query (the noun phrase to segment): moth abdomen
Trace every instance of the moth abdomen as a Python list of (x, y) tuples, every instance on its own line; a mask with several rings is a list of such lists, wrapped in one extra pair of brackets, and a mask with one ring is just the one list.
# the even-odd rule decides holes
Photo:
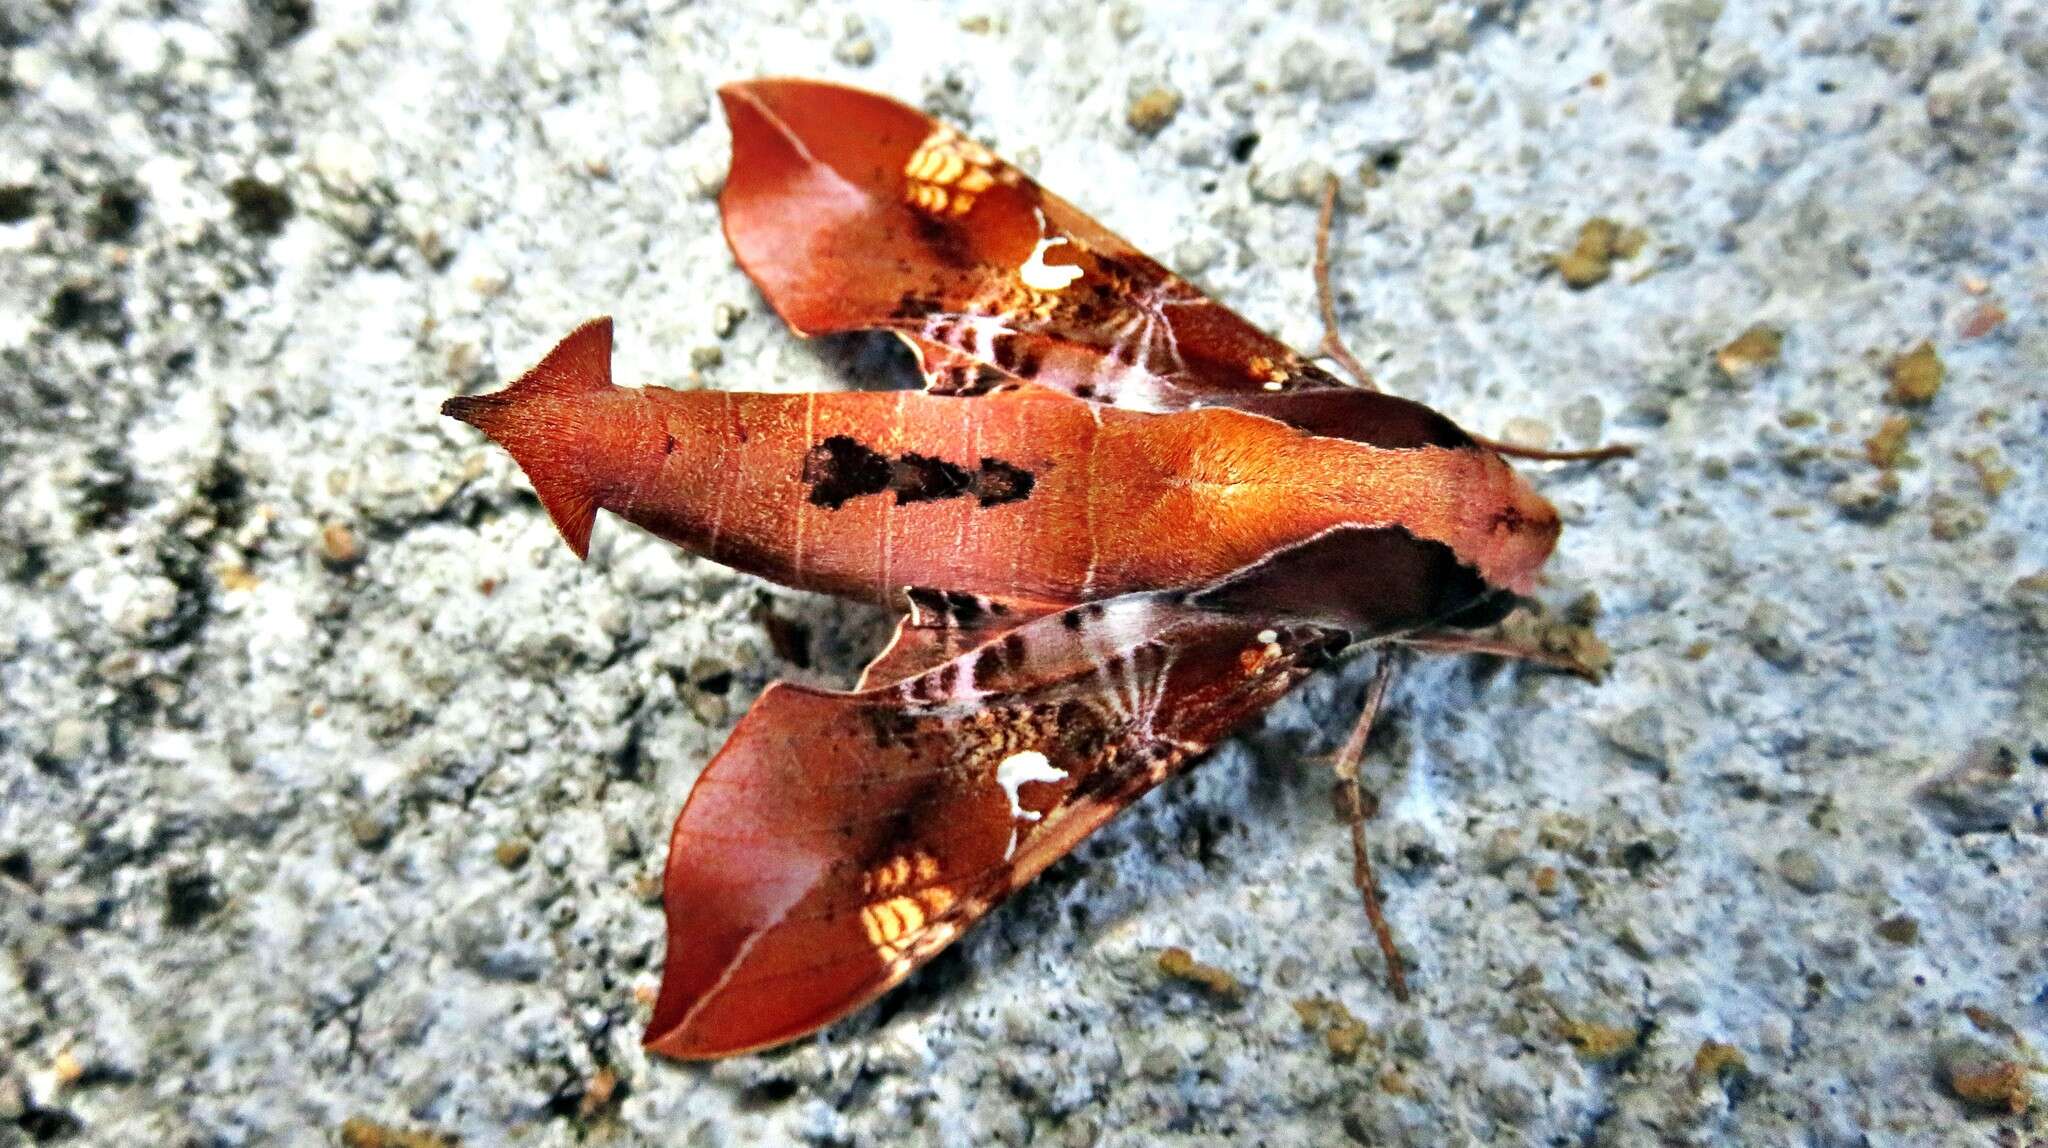
[(575, 436), (563, 432), (577, 422), (572, 408), (592, 396), (614, 391), (610, 373), (612, 322), (607, 316), (584, 323), (561, 341), (546, 358), (504, 390), (486, 395), (453, 397), (442, 403), (442, 413), (471, 425), (506, 449), (528, 476), (552, 521), (577, 557), (587, 557), (591, 528), (602, 497), (595, 468), (588, 465)]

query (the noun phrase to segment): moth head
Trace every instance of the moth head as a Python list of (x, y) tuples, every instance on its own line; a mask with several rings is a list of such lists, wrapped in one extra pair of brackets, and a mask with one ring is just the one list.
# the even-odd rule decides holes
[(1475, 501), (1477, 521), (1471, 524), (1473, 536), (1463, 549), (1476, 558), (1476, 563), (1490, 585), (1522, 596), (1532, 592), (1541, 570), (1557, 544), (1563, 524), (1554, 506), (1501, 458), (1492, 455), (1488, 465), (1496, 474), (1491, 498)]

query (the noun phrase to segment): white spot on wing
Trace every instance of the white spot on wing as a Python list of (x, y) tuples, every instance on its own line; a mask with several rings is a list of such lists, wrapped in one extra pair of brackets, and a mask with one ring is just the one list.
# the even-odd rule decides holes
[[(1066, 771), (1053, 767), (1044, 753), (1034, 750), (1025, 750), (1010, 755), (999, 764), (996, 771), (996, 781), (1003, 790), (1010, 806), (1013, 818), (1024, 821), (1038, 821), (1042, 816), (1039, 812), (1024, 809), (1019, 802), (1018, 792), (1022, 785), (1032, 782), (1057, 782), (1069, 776)], [(1017, 831), (1013, 823), (1005, 854), (1005, 861), (1013, 855), (1017, 842)]]
[(1081, 267), (1073, 265), (1052, 266), (1044, 263), (1044, 256), (1051, 248), (1069, 242), (1065, 237), (1040, 238), (1027, 260), (1018, 268), (1019, 279), (1030, 289), (1042, 292), (1056, 292), (1064, 289), (1084, 274)]
[(1067, 778), (1067, 772), (1052, 766), (1045, 754), (1033, 749), (1011, 754), (999, 764), (996, 771), (996, 781), (1004, 791), (1010, 805), (1013, 817), (1024, 820), (1035, 821), (1040, 819), (1041, 813), (1024, 809), (1019, 802), (1018, 791), (1023, 784), (1034, 782), (1056, 782)]

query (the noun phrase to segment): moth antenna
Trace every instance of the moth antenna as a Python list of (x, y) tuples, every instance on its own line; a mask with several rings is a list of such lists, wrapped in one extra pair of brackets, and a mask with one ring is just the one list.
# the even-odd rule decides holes
[(1317, 226), (1314, 271), (1320, 314), (1325, 328), (1319, 351), (1339, 364), (1361, 389), (1372, 391), (1379, 390), (1370, 373), (1348, 348), (1339, 331), (1330, 271), (1330, 250), (1335, 208), (1340, 182), (1334, 174), (1326, 177)]
[(571, 426), (560, 399), (611, 389), (612, 320), (608, 315), (585, 322), (558, 343), (542, 361), (505, 389), (491, 394), (453, 397), (443, 403), (441, 413), (473, 426), (506, 449), (524, 471), (558, 531), (579, 559), (586, 559), (598, 501), (597, 492), (570, 436)]

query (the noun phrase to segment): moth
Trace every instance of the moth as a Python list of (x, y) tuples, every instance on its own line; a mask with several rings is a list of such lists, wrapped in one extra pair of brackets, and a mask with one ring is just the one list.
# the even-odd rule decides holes
[[(1341, 380), (1242, 319), (961, 133), (885, 96), (801, 79), (758, 79), (722, 89), (733, 154), (719, 206), (738, 263), (795, 333), (893, 331), (917, 356), (923, 391), (781, 394), (617, 388), (611, 381), (612, 322), (585, 323), (504, 391), (449, 399), (443, 409), (510, 451), (569, 547), (584, 558), (599, 508), (716, 562), (794, 587), (902, 609), (894, 637), (847, 693), (779, 682), (766, 689), (698, 779), (673, 829), (665, 877), (667, 962), (646, 1045), (673, 1058), (716, 1057), (792, 1041), (882, 995), (1108, 819), (1338, 656), (1367, 643), (1546, 657), (1478, 634), (1530, 592), (1561, 531), (1558, 516), (1491, 444), (1420, 404)], [(1355, 760), (1392, 663), (1383, 657), (1366, 716), (1346, 747), (1358, 877), (1399, 989), (1399, 960), (1379, 918), (1359, 827)], [(1331, 200), (1325, 198), (1317, 264), (1325, 270)]]

